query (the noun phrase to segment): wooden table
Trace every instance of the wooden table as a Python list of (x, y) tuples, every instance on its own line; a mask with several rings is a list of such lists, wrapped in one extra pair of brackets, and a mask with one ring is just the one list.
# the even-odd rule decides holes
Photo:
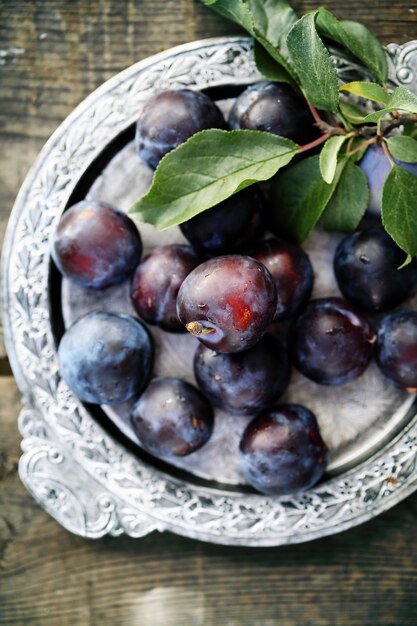
[[(136, 540), (125, 537), (89, 541), (70, 535), (37, 506), (18, 480), (19, 434), (15, 425), (20, 406), (19, 394), (7, 362), (0, 328), (0, 625), (73, 626), (117, 625), (132, 626), (271, 626), (368, 625), (415, 626), (417, 622), (417, 545), (416, 540), (417, 496), (413, 496), (380, 517), (346, 533), (310, 543), (274, 549), (244, 549), (213, 546), (163, 533)], [(94, 2), (62, 0), (0, 0), (0, 245), (16, 193), (36, 155), (50, 134), (82, 99), (104, 81), (132, 63), (161, 50), (194, 39), (241, 32), (193, 0), (101, 0)], [(321, 2), (340, 17), (358, 19), (370, 26), (383, 42), (403, 42), (416, 38), (417, 5), (414, 1), (358, 0), (349, 3)], [(300, 13), (316, 6), (315, 1), (298, 1), (293, 3)]]

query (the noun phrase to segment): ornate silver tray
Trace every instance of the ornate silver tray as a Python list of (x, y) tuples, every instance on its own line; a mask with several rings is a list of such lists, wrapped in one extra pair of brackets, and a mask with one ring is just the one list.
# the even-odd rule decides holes
[[(129, 182), (139, 179), (149, 184), (149, 173), (135, 177), (130, 170), (133, 127), (143, 103), (155, 92), (169, 88), (208, 89), (227, 108), (227, 99), (245, 85), (260, 79), (253, 62), (250, 39), (242, 38), (220, 38), (186, 44), (139, 62), (108, 81), (78, 106), (48, 141), (22, 186), (11, 217), (4, 244), (2, 266), (5, 338), (11, 364), (25, 404), (19, 418), (23, 452), (19, 468), (21, 479), (35, 499), (66, 529), (88, 538), (125, 533), (138, 538), (154, 530), (166, 530), (207, 541), (227, 544), (262, 546), (295, 543), (338, 532), (368, 520), (403, 499), (417, 487), (417, 406), (414, 398), (376, 381), (372, 370), (359, 388), (326, 393), (316, 391), (301, 377), (294, 382), (291, 399), (309, 397), (314, 404), (327, 402), (321, 424), (332, 451), (331, 462), (326, 479), (309, 492), (287, 497), (268, 497), (253, 493), (239, 479), (239, 474), (216, 474), (213, 469), (226, 452), (223, 448), (212, 454), (212, 466), (196, 461), (177, 467), (160, 464), (140, 452), (121, 419), (107, 411), (92, 412), (79, 401), (60, 378), (57, 367), (56, 346), (64, 324), (68, 324), (77, 312), (96, 305), (60, 281), (49, 261), (50, 238), (65, 207), (87, 195), (94, 198), (107, 190), (115, 204), (127, 204)], [(388, 45), (391, 82), (402, 83), (417, 92), (417, 41), (402, 46)], [(367, 77), (366, 71), (348, 59), (334, 55), (339, 74), (345, 81)], [(310, 251), (318, 263), (326, 261), (321, 239), (318, 246), (313, 237)], [(109, 175), (125, 171), (128, 184), (109, 184)], [(327, 415), (333, 406), (342, 412), (334, 423), (333, 432)], [(350, 413), (354, 416), (351, 432), (340, 425)], [(111, 294), (110, 303), (118, 299), (117, 291)], [(149, 246), (155, 233), (147, 232)], [(331, 238), (327, 242), (329, 251), (335, 243)], [(327, 288), (318, 281), (318, 290)]]

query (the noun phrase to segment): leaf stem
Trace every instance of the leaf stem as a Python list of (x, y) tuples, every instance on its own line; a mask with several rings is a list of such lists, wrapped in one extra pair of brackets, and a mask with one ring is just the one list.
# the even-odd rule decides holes
[(322, 121), (315, 123), (315, 127), (316, 125), (322, 133), (331, 135), (345, 135), (347, 131), (341, 127), (339, 126), (334, 126), (322, 120)]
[(379, 126), (364, 126), (357, 130), (357, 135), (360, 136), (366, 137), (378, 135), (383, 136), (387, 135), (393, 130), (398, 127), (408, 123), (417, 123), (417, 115), (399, 115), (398, 112), (396, 118), (391, 121), (387, 123), (385, 120), (381, 120)]
[(298, 152), (303, 152), (311, 149), (323, 143), (331, 136), (330, 132), (323, 134), (322, 136), (315, 140), (303, 146), (300, 146)]
[(386, 141), (382, 141), (381, 144), (386, 157), (387, 157), (392, 167), (395, 165), (394, 161), (389, 151), (387, 146)]
[(349, 138), (346, 149), (346, 154), (349, 155), (351, 154), (350, 150), (354, 139), (354, 135)]
[(356, 153), (365, 147), (372, 144), (372, 143), (376, 143), (376, 138), (374, 137), (370, 139), (363, 142), (353, 150), (351, 151), (347, 151), (347, 153), (349, 157)]
[(417, 115), (397, 115), (396, 119), (389, 123), (382, 129), (385, 136), (394, 129), (404, 124), (417, 123)]
[(311, 104), (307, 97), (305, 95), (308, 106), (317, 125), (318, 125), (323, 122), (323, 121), (315, 107)]
[[(305, 98), (311, 113), (315, 121), (315, 125), (321, 132), (325, 134), (329, 133), (331, 135), (342, 135), (346, 133), (347, 127), (343, 128), (336, 120), (332, 119), (334, 125), (327, 122), (321, 117), (317, 110), (310, 102), (307, 97), (305, 93), (303, 92)], [(341, 118), (342, 123), (346, 122)]]

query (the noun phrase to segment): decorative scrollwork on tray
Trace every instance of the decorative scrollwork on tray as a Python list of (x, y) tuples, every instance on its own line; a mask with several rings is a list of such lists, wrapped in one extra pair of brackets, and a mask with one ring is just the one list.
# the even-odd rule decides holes
[(391, 75), (394, 82), (399, 84), (403, 84), (415, 93), (417, 90), (417, 41), (413, 41), (401, 46), (395, 44), (391, 44), (387, 46), (388, 53), (392, 61), (391, 66)]
[(19, 419), (19, 426), (24, 438), (22, 445), (23, 453), (19, 469), (22, 480), (30, 492), (59, 523), (70, 531), (83, 536), (98, 537), (108, 534), (117, 535), (127, 532), (133, 536), (139, 537), (158, 528), (158, 524), (139, 511), (132, 508), (105, 490), (100, 483), (95, 482), (90, 474), (83, 472), (80, 466), (68, 452), (67, 448), (56, 443), (55, 434), (50, 432), (39, 412), (32, 409), (23, 409)]
[[(247, 39), (213, 39), (183, 46), (139, 63), (115, 77), (95, 92), (70, 115), (47, 144), (28, 177), (17, 200), (5, 242), (5, 329), (10, 358), (26, 404), (18, 422), (23, 437), (20, 475), (25, 485), (42, 506), (68, 530), (87, 537), (124, 533), (138, 538), (155, 529), (169, 529), (188, 536), (221, 543), (253, 545), (270, 545), (300, 541), (334, 532), (356, 524), (391, 506), (413, 490), (416, 484), (417, 421), (413, 419), (405, 430), (371, 460), (341, 477), (330, 480), (305, 494), (276, 498), (199, 487), (164, 474), (135, 458), (106, 434), (59, 377), (55, 343), (50, 321), (49, 282), (49, 240), (80, 176), (110, 140), (135, 121), (141, 105), (153, 91), (169, 88), (203, 88), (228, 84), (245, 84), (260, 79), (252, 59), (251, 42)], [(417, 46), (415, 42), (402, 47), (390, 46), (392, 78), (409, 84), (416, 72)], [(343, 79), (360, 74), (366, 79), (366, 71), (339, 56), (335, 63)]]

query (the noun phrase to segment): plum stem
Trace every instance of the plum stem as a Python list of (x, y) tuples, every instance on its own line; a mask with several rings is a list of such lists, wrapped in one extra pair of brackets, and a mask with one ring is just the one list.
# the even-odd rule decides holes
[[(307, 103), (311, 113), (315, 121), (315, 125), (324, 133), (330, 132), (332, 134), (343, 134), (347, 131), (332, 117), (333, 125), (330, 124), (324, 120), (322, 118), (315, 107), (311, 103), (308, 99), (304, 93)], [(343, 123), (346, 121), (341, 118)]]
[(383, 134), (386, 135), (390, 133), (394, 129), (404, 124), (417, 123), (417, 115), (397, 115), (397, 117), (383, 128)]
[(397, 114), (397, 117), (391, 121), (387, 123), (386, 120), (380, 120), (379, 126), (364, 126), (356, 131), (358, 136), (368, 137), (371, 136), (380, 135), (384, 136), (389, 134), (394, 129), (405, 124), (412, 123), (417, 123), (417, 115), (401, 115)]
[(211, 333), (215, 331), (215, 328), (210, 327), (206, 327), (198, 321), (194, 321), (186, 324), (186, 328), (189, 332), (195, 336), (199, 336)]
[(323, 120), (314, 124), (320, 129), (322, 133), (327, 133), (330, 135), (345, 135), (347, 132), (347, 130), (339, 126), (334, 126), (328, 123)]
[[(314, 119), (315, 123), (314, 125), (324, 134), (335, 135), (342, 135), (346, 133), (346, 129), (344, 128), (333, 119), (333, 125), (323, 120), (315, 107), (311, 103), (304, 92), (305, 98), (311, 113)], [(343, 122), (345, 121), (341, 118)]]
[(351, 147), (354, 139), (354, 135), (349, 138), (346, 149), (346, 154), (349, 155), (351, 154)]
[(307, 103), (310, 110), (315, 121), (317, 125), (321, 123), (323, 121), (315, 107), (312, 105), (308, 99), (307, 97), (306, 99)]
[(298, 152), (303, 152), (313, 148), (323, 143), (331, 136), (330, 132), (323, 134), (322, 136), (315, 140), (303, 146), (300, 146)]
[(393, 166), (395, 165), (394, 161), (388, 149), (387, 145), (385, 141), (382, 141), (381, 143), (383, 151), (384, 151), (385, 155), (388, 159), (392, 167)]
[(348, 155), (351, 156), (365, 147), (372, 144), (372, 143), (376, 143), (376, 138), (374, 137), (372, 138), (361, 143), (361, 144), (351, 151), (348, 151)]

